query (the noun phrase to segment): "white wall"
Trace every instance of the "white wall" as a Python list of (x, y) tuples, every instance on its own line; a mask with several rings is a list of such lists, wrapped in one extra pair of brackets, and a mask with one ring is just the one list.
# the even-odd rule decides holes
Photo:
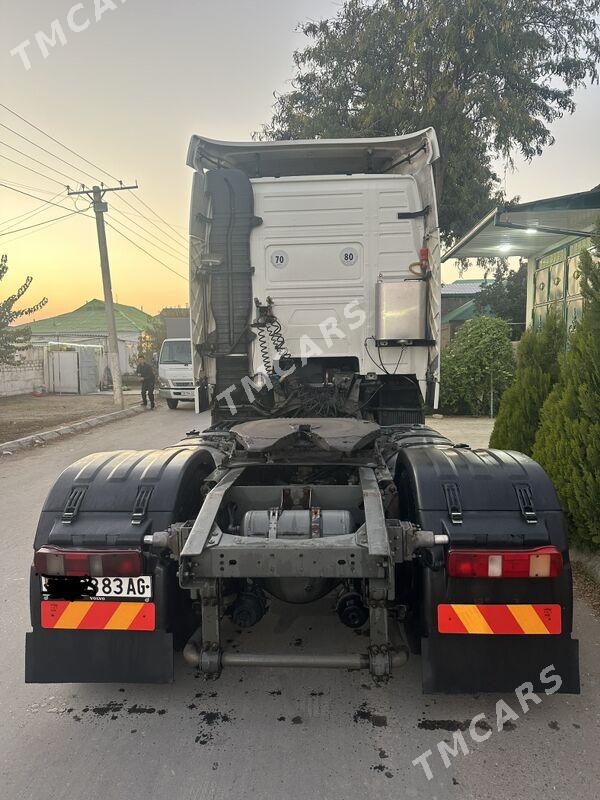
[[(131, 365), (131, 359), (135, 359), (137, 352), (139, 336), (136, 332), (118, 332), (119, 359), (122, 373), (125, 374), (135, 373), (136, 367)], [(38, 343), (51, 341), (69, 343), (93, 345), (99, 345), (105, 348), (105, 352), (107, 352), (107, 336), (101, 336), (74, 334), (65, 334), (58, 337), (55, 335), (34, 335), (34, 341)]]
[(23, 363), (15, 366), (5, 365), (0, 365), (0, 396), (12, 396), (16, 395), (29, 394), (33, 391), (34, 387), (39, 386), (44, 384), (44, 366), (42, 360)]

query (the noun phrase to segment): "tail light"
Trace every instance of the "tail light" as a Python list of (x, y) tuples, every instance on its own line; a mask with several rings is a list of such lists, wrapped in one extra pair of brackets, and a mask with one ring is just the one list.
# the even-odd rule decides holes
[(451, 577), (462, 578), (552, 578), (559, 575), (563, 567), (563, 560), (560, 551), (555, 547), (549, 546), (535, 549), (523, 550), (449, 550), (447, 564), (448, 573)]
[(142, 556), (140, 551), (134, 550), (69, 550), (51, 546), (44, 546), (34, 553), (34, 567), (37, 573), (43, 576), (92, 577), (135, 577), (142, 575)]

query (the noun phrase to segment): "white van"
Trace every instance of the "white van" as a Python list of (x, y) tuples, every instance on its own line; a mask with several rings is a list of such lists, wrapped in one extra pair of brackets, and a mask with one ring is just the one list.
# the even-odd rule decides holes
[(161, 348), (158, 367), (159, 393), (160, 397), (165, 399), (169, 408), (173, 410), (177, 408), (179, 402), (194, 402), (195, 396), (191, 344), (191, 339), (166, 339)]

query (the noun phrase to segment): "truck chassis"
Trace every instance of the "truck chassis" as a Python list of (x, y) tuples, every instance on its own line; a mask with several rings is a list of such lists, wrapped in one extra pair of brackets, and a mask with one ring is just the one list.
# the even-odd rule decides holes
[[(186, 662), (213, 676), (232, 666), (368, 669), (376, 679), (386, 678), (413, 653), (421, 653), (425, 692), (505, 691), (527, 680), (538, 686), (543, 669), (553, 663), (562, 678), (562, 692), (579, 690), (577, 643), (572, 637), (572, 586), (563, 516), (551, 484), (539, 466), (524, 456), (457, 446), (423, 425), (383, 427), (363, 419), (281, 419), (254, 421), (190, 436), (175, 448), (147, 453), (98, 454), (64, 472), (46, 504), (36, 542), (37, 551), (66, 552), (112, 545), (136, 548), (154, 581), (155, 631), (45, 630), (40, 620), (40, 577), (32, 575), (32, 632), (27, 635), (27, 680), (171, 681), (174, 637), (180, 640)], [(239, 652), (225, 648), (220, 624), (227, 615), (239, 629), (259, 625), (273, 597), (290, 604), (314, 602), (331, 594), (341, 623), (368, 631), (368, 645), (363, 652)], [(476, 547), (478, 554), (537, 555), (550, 549), (562, 564), (554, 576), (462, 579), (450, 573), (450, 553), (470, 553)], [(498, 615), (505, 608), (546, 610), (557, 629), (520, 632), (479, 631), (443, 632), (440, 611), (457, 605), (487, 609), (490, 603)], [(85, 577), (54, 577), (51, 600), (84, 601)], [(139, 505), (107, 516), (98, 526), (98, 509), (114, 508), (116, 481)], [(68, 507), (73, 491), (86, 480), (85, 499), (74, 513)], [(171, 498), (172, 511), (152, 509), (150, 499)], [(140, 494), (149, 501), (139, 508)], [(108, 651), (113, 659), (98, 658)]]

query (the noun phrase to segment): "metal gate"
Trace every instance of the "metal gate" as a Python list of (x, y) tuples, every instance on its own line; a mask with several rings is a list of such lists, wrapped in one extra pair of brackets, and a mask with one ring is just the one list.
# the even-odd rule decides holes
[(98, 357), (97, 350), (90, 348), (82, 348), (78, 350), (79, 362), (79, 392), (82, 394), (89, 394), (97, 392), (99, 388), (99, 380)]
[(57, 393), (66, 393), (79, 394), (79, 374), (78, 353), (75, 351), (49, 351), (49, 363), (50, 391)]

